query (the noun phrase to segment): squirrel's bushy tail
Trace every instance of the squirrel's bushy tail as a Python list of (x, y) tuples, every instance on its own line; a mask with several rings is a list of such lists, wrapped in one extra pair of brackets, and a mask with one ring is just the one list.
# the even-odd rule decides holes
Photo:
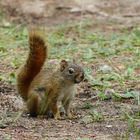
[(28, 98), (28, 93), (29, 87), (34, 78), (40, 71), (44, 63), (47, 56), (47, 47), (43, 38), (40, 33), (39, 33), (35, 31), (31, 31), (29, 34), (29, 45), (30, 49), (28, 58), (27, 58), (26, 62), (20, 70), (17, 76), (17, 83), (18, 91), (22, 98), (26, 101)]

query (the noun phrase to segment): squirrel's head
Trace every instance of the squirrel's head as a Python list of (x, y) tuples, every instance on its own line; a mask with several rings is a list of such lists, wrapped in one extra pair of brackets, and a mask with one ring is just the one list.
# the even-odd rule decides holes
[(75, 61), (71, 62), (65, 61), (67, 60), (62, 60), (60, 63), (60, 70), (62, 73), (65, 79), (66, 78), (68, 80), (69, 80), (74, 83), (80, 83), (84, 78), (84, 72), (83, 68), (75, 63)]

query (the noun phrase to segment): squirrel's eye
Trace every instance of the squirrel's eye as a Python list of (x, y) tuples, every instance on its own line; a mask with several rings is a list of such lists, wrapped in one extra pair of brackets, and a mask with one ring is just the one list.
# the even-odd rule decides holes
[(73, 68), (69, 68), (69, 74), (73, 74), (74, 73), (74, 69)]

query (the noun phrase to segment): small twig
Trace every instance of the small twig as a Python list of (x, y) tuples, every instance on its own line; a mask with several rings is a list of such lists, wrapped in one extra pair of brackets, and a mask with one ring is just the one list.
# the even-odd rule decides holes
[(124, 14), (121, 16), (126, 17), (140, 17), (140, 14)]

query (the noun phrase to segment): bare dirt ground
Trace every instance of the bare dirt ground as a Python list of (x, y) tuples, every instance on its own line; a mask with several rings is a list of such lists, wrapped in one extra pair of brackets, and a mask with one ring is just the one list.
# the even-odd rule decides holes
[[(57, 24), (71, 23), (72, 22), (84, 20), (89, 19), (95, 22), (96, 24), (96, 21), (100, 21), (101, 25), (98, 23), (99, 28), (101, 28), (105, 26), (110, 21), (111, 23), (111, 21), (115, 23), (113, 27), (109, 27), (112, 28), (118, 24), (124, 26), (131, 26), (138, 25), (138, 24), (140, 20), (140, 2), (137, 0), (127, 0), (123, 1), (119, 0), (118, 1), (112, 0), (106, 1), (108, 0), (100, 0), (102, 1), (94, 0), (89, 0), (85, 1), (81, 0), (68, 0), (70, 1), (61, 0), (55, 1), (57, 0), (52, 0), (44, 1), (46, 0), (38, 1), (40, 0), (35, 1), (29, 0), (31, 1), (21, 0), (22, 1), (14, 0), (1, 0), (1, 6), (4, 11), (8, 16), (9, 20), (18, 22), (24, 24), (34, 24), (32, 23), (37, 24), (52, 25), (53, 26)], [(102, 24), (103, 22), (105, 25)]]
[[(128, 126), (127, 122), (122, 119), (120, 119), (122, 115), (127, 109), (127, 112), (135, 112), (138, 110), (138, 106), (135, 105), (133, 100), (127, 100), (119, 102), (115, 102), (110, 99), (106, 101), (90, 100), (90, 92), (95, 92), (90, 89), (89, 83), (84, 82), (79, 86), (77, 95), (75, 103), (77, 114), (79, 117), (78, 119), (70, 120), (64, 120), (58, 121), (53, 119), (39, 118), (33, 118), (29, 117), (27, 113), (20, 114), (22, 107), (24, 104), (20, 98), (17, 93), (16, 87), (6, 82), (0, 82), (0, 140), (13, 140), (17, 139), (22, 140), (46, 140), (58, 140), (69, 139), (86, 138), (98, 140), (105, 140), (124, 139), (117, 136), (124, 132)], [(72, 24), (78, 22), (94, 22), (86, 29), (93, 31), (102, 31), (106, 34), (114, 32), (114, 31), (119, 32), (123, 28), (130, 30), (140, 25), (140, 0), (100, 0), (89, 0), (85, 1), (79, 0), (70, 1), (60, 0), (38, 0), (34, 1), (30, 0), (0, 0), (0, 6), (2, 10), (5, 14), (5, 18), (2, 22), (4, 23), (8, 21), (17, 24), (24, 24), (28, 26), (32, 24), (49, 27), (54, 27), (57, 25)], [(88, 106), (84, 107), (85, 105), (85, 101), (89, 100), (91, 105), (92, 103), (94, 109), (101, 113), (103, 115), (97, 114), (96, 122), (89, 122), (91, 121), (87, 114), (89, 113)], [(9, 65), (0, 62), (0, 73), (8, 73), (14, 71)], [(106, 115), (108, 117), (101, 118)]]

